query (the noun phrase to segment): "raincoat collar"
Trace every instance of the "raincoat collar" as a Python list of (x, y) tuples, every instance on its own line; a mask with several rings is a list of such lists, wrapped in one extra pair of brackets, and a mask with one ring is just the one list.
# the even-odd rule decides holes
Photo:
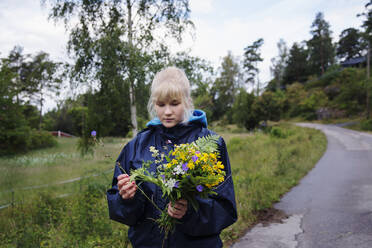
[[(201, 110), (194, 110), (190, 118), (189, 119), (188, 123), (184, 124), (180, 124), (176, 125), (176, 127), (180, 125), (194, 124), (200, 124), (204, 127), (207, 127), (207, 120), (205, 112)], [(147, 123), (146, 126), (149, 127), (161, 126), (162, 124), (160, 120), (156, 117)]]

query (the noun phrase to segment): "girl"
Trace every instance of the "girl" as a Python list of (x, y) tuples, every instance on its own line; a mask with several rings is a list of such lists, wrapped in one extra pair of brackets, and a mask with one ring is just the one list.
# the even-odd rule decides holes
[[(153, 160), (149, 147), (153, 146), (161, 152), (167, 153), (175, 144), (190, 143), (200, 137), (215, 134), (207, 128), (207, 121), (205, 113), (199, 110), (194, 110), (190, 94), (190, 84), (183, 71), (174, 67), (169, 67), (155, 74), (151, 88), (151, 94), (148, 105), (148, 111), (153, 119), (147, 124), (147, 128), (142, 131), (125, 146), (116, 161), (129, 173), (131, 169), (142, 167), (142, 161)], [(180, 224), (177, 224), (174, 232), (169, 234), (163, 246), (179, 248), (186, 247), (198, 248), (223, 247), (219, 235), (222, 230), (236, 221), (237, 215), (234, 190), (229, 159), (224, 141), (221, 137), (218, 143), (220, 155), (219, 159), (225, 166), (226, 177), (224, 182), (215, 189), (218, 194), (206, 199), (198, 198), (199, 206), (198, 212), (189, 206), (187, 201), (183, 199), (177, 201), (174, 205), (168, 204), (167, 199), (163, 199), (160, 188), (150, 183), (141, 183), (141, 188), (155, 203), (161, 209), (167, 208), (170, 216), (179, 220)], [(134, 248), (162, 247), (164, 235), (153, 220), (158, 218), (160, 213), (139, 191), (135, 182), (131, 182), (128, 175), (122, 173), (116, 164), (111, 190), (107, 190), (107, 196), (110, 218), (129, 226), (128, 236)], [(155, 173), (154, 166), (149, 169)]]

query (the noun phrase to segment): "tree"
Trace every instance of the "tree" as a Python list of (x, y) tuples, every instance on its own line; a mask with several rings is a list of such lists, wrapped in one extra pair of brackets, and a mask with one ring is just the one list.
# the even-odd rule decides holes
[(28, 105), (23, 105), (22, 102), (18, 96), (24, 89), (18, 86), (23, 84), (15, 85), (19, 83), (20, 76), (17, 74), (22, 70), (14, 70), (14, 60), (10, 60), (9, 57), (0, 60), (0, 155), (6, 155), (13, 154), (17, 152), (24, 152), (31, 149), (54, 145), (53, 137), (47, 133), (43, 133), (32, 130), (30, 127), (33, 121), (35, 107)]
[[(98, 81), (101, 86), (109, 81), (112, 75), (104, 72), (105, 68), (112, 68), (115, 72), (114, 76), (124, 78), (120, 83), (129, 85), (129, 92), (131, 119), (134, 136), (137, 132), (137, 117), (136, 94), (143, 84), (142, 79), (148, 79), (147, 72), (151, 66), (143, 63), (148, 59), (147, 55), (148, 51), (159, 49), (166, 38), (175, 37), (180, 43), (184, 31), (192, 24), (189, 20), (189, 13), (188, 0), (171, 1), (167, 0), (132, 0), (102, 1), (48, 0), (52, 4), (50, 17), (55, 20), (62, 20), (66, 23), (66, 29), (70, 31), (70, 38), (68, 44), (68, 50), (75, 58), (74, 75), (82, 79), (91, 73), (91, 79)], [(75, 27), (71, 27), (67, 24), (74, 22), (74, 16), (78, 16), (78, 23)], [(143, 98), (138, 101), (143, 104)], [(106, 57), (102, 55), (111, 55)], [(105, 80), (107, 75), (109, 79)]]
[(254, 103), (252, 107), (253, 111), (257, 117), (256, 118), (260, 121), (264, 121), (265, 123), (269, 120), (274, 121), (278, 121), (280, 118), (283, 106), (279, 103), (282, 103), (279, 98), (274, 92), (267, 91), (258, 96)]
[(271, 59), (272, 65), (270, 68), (273, 77), (276, 82), (276, 90), (280, 90), (282, 82), (284, 77), (285, 69), (287, 65), (288, 57), (288, 49), (286, 44), (284, 40), (282, 39), (281, 38), (277, 44), (278, 52), (278, 56), (274, 58)]
[(32, 61), (29, 62), (24, 66), (28, 69), (24, 76), (29, 83), (34, 89), (31, 98), (33, 98), (39, 106), (39, 130), (41, 130), (43, 105), (45, 100), (45, 97), (48, 96), (58, 95), (59, 93), (60, 86), (62, 82), (62, 78), (60, 74), (58, 74), (60, 65), (60, 63), (53, 62), (49, 57), (49, 53), (41, 52), (33, 57)]
[(369, 119), (370, 117), (370, 94), (371, 89), (370, 83), (371, 85), (370, 78), (370, 56), (372, 37), (372, 0), (370, 0), (365, 6), (366, 11), (361, 14), (357, 15), (360, 16), (365, 16), (366, 18), (363, 22), (363, 23), (362, 27), (365, 29), (363, 34), (364, 38), (367, 42), (367, 72), (365, 84), (366, 84), (366, 93), (367, 91), (366, 98), (366, 118)]
[(316, 16), (316, 17), (312, 24), (310, 33), (313, 37), (308, 41), (307, 40), (307, 44), (309, 51), (309, 60), (311, 68), (312, 73), (319, 75), (323, 75), (326, 70), (330, 66), (334, 63), (334, 58), (335, 50), (332, 42), (330, 26), (328, 22), (324, 20), (324, 15), (320, 11)]
[(260, 49), (264, 42), (265, 41), (261, 38), (259, 39), (252, 43), (254, 44), (248, 46), (244, 48), (243, 62), (243, 66), (247, 74), (246, 81), (246, 82), (250, 82), (254, 85), (256, 81), (257, 83), (257, 95), (259, 94), (259, 90), (260, 84), (258, 76), (259, 72), (258, 66), (258, 62), (262, 62), (263, 60), (260, 53)]
[(256, 99), (256, 97), (253, 93), (249, 93), (244, 89), (240, 89), (239, 93), (237, 94), (236, 99), (233, 105), (233, 117), (234, 123), (245, 127), (246, 129), (251, 130), (255, 128), (258, 125), (259, 121), (252, 107)]
[(308, 63), (308, 52), (304, 45), (302, 44), (294, 43), (290, 49), (288, 58), (287, 65), (284, 72), (284, 76), (283, 80), (285, 85), (291, 84), (294, 82), (304, 82), (306, 81), (309, 74)]
[(239, 63), (230, 51), (227, 56), (224, 57), (221, 66), (220, 72), (220, 76), (216, 78), (215, 82), (211, 90), (211, 94), (213, 97), (213, 115), (212, 119), (216, 120), (220, 119), (224, 114), (231, 122), (231, 118), (229, 116), (231, 108), (234, 102), (234, 98), (237, 92), (237, 89), (241, 87), (242, 81), (242, 75), (240, 69)]
[(209, 62), (205, 60), (198, 57), (194, 57), (189, 55), (185, 52), (179, 52), (171, 59), (170, 64), (171, 64), (179, 68), (183, 69), (189, 80), (191, 85), (192, 91), (192, 95), (195, 99), (199, 96), (204, 95), (209, 93), (209, 87), (212, 83), (211, 82), (211, 78), (214, 72), (213, 68)]
[(15, 99), (18, 104), (23, 104), (24, 100), (29, 98), (35, 91), (34, 85), (31, 85), (29, 80), (27, 80), (27, 76), (29, 72), (29, 68), (27, 66), (27, 62), (31, 55), (27, 54), (23, 54), (23, 48), (19, 46), (15, 46), (10, 52), (7, 58), (3, 58), (4, 65), (6, 64), (9, 69), (13, 72), (14, 77), (12, 78), (12, 82), (9, 89), (14, 95)]
[(338, 58), (346, 60), (356, 57), (362, 56), (363, 51), (365, 51), (366, 45), (362, 37), (362, 33), (358, 30), (354, 28), (350, 28), (346, 29), (341, 32), (337, 47), (337, 54)]

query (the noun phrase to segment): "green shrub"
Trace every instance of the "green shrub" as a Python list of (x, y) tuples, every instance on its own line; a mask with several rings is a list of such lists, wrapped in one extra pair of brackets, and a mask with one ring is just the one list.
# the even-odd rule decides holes
[(288, 136), (287, 132), (278, 127), (272, 127), (270, 132), (270, 136), (272, 137), (279, 138), (286, 138)]
[(368, 119), (370, 120), (365, 120), (361, 121), (360, 126), (362, 130), (367, 131), (372, 131), (372, 119)]
[(46, 131), (42, 131), (32, 130), (31, 134), (30, 132), (31, 145), (30, 149), (36, 149), (50, 147), (57, 145), (57, 141), (55, 139), (50, 133)]

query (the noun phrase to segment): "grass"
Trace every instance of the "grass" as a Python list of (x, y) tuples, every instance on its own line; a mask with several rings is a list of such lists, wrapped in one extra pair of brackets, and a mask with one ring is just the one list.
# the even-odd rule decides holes
[[(117, 138), (107, 138), (103, 139), (104, 146), (97, 146), (94, 155), (88, 155), (82, 158), (76, 148), (77, 138), (59, 138), (57, 147), (38, 150), (22, 155), (4, 158), (0, 158), (0, 205), (21, 199), (24, 199), (24, 195), (29, 195), (41, 191), (53, 191), (55, 195), (70, 193), (76, 191), (76, 184), (67, 183), (57, 184), (70, 179), (94, 175), (98, 173), (102, 173), (113, 169), (113, 162), (120, 152), (127, 139)], [(35, 186), (38, 190), (36, 192), (35, 192)]]
[[(15, 207), (0, 210), (0, 234), (1, 243), (10, 245), (1, 247), (11, 247), (15, 244), (32, 244), (37, 247), (39, 243), (43, 241), (44, 247), (58, 247), (65, 242), (73, 246), (96, 247), (111, 247), (120, 239), (122, 243), (117, 247), (126, 247), (127, 239), (124, 234), (127, 228), (120, 224), (109, 220), (107, 214), (107, 205), (104, 192), (109, 186), (111, 182), (113, 163), (127, 140), (116, 138), (105, 138), (102, 146), (97, 147), (95, 154), (82, 158), (76, 151), (76, 139), (58, 139), (58, 147), (36, 151), (19, 156), (4, 158), (0, 158), (0, 205), (11, 201), (13, 189), (16, 203)], [(226, 247), (238, 238), (256, 221), (260, 211), (269, 208), (286, 192), (297, 183), (317, 162), (325, 150), (326, 146), (325, 136), (317, 130), (297, 127), (289, 124), (278, 124), (269, 132), (242, 132), (238, 128), (219, 129), (218, 132), (226, 141), (232, 168), (238, 213), (238, 221), (223, 231), (221, 235)], [(94, 174), (101, 174), (93, 179), (89, 178), (74, 182), (56, 185), (55, 183), (65, 180)], [(33, 186), (50, 184), (51, 186), (27, 190), (23, 188)], [(76, 193), (63, 199), (54, 197), (71, 193)], [(31, 199), (28, 203), (24, 199)], [(102, 173), (108, 171), (107, 175)]]
[(225, 244), (229, 244), (239, 237), (254, 223), (262, 210), (269, 208), (280, 199), (280, 197), (298, 183), (301, 178), (307, 174), (320, 158), (326, 149), (326, 137), (320, 132), (313, 129), (302, 128), (286, 124), (281, 124), (279, 128), (285, 137), (279, 138), (278, 135), (269, 135), (262, 132), (257, 132), (252, 135), (242, 138), (231, 138), (227, 146), (229, 152), (232, 168), (238, 213), (238, 221), (233, 225), (223, 231), (222, 236)]

